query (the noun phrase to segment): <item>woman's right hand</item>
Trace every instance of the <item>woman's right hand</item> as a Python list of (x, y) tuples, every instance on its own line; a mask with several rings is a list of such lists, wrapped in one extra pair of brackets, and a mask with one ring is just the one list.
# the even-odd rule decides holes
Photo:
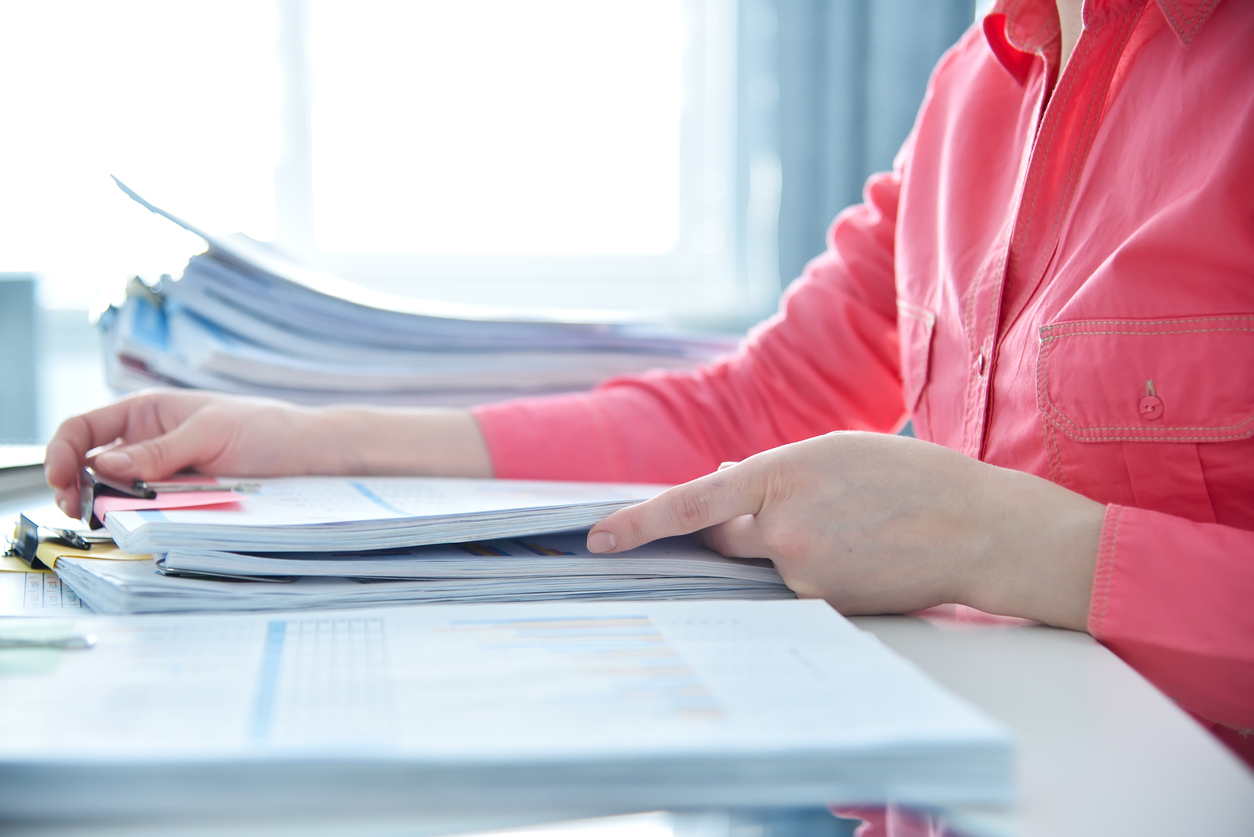
[(306, 408), (271, 399), (241, 397), (187, 390), (155, 390), (136, 394), (64, 422), (46, 447), (45, 474), (59, 507), (69, 516), (77, 516), (80, 469), (88, 464), (103, 476), (126, 482), (136, 479), (159, 480), (186, 469), (208, 474), (255, 477), (306, 474), (417, 474), (459, 476), (492, 476), (485, 442), (472, 415), (463, 410), (390, 410), (346, 407)]

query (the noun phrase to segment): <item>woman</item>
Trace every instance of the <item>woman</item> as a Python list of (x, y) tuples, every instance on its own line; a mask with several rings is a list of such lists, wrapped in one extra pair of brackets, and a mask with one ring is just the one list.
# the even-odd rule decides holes
[[(844, 613), (906, 612), (949, 601), (1093, 633), (1250, 759), (1254, 748), (1254, 535), (1254, 219), (1254, 3), (1163, 0), (1005, 0), (943, 58), (893, 172), (870, 179), (864, 204), (843, 212), (831, 229), (828, 248), (786, 294), (778, 315), (754, 331), (736, 355), (697, 371), (612, 380), (590, 394), (487, 405), (471, 412), (299, 407), (180, 391), (143, 394), (66, 422), (48, 447), (46, 473), (63, 507), (73, 508), (77, 470), (93, 447), (122, 440), (93, 462), (107, 476), (155, 479), (185, 467), (228, 474), (374, 473), (690, 482), (600, 522), (588, 536), (594, 552), (623, 551), (660, 536), (697, 531), (725, 555), (770, 557), (799, 595), (824, 597)], [(889, 431), (912, 417), (919, 440), (861, 431)]]

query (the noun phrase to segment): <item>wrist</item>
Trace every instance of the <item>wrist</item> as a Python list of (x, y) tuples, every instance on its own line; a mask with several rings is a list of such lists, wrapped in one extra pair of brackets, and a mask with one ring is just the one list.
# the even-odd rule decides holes
[(343, 474), (484, 477), (492, 477), (491, 462), (484, 439), (473, 416), (468, 411), (453, 409), (400, 409), (336, 407), (310, 411), (308, 444), (311, 450), (317, 450), (327, 473)]
[(361, 453), (358, 449), (362, 433), (357, 426), (359, 422), (351, 411), (336, 407), (292, 407), (292, 437), (291, 448), (301, 459), (293, 469), (293, 473), (312, 475), (349, 475), (367, 473), (361, 469)]
[(991, 487), (984, 528), (986, 536), (965, 571), (961, 602), (986, 612), (1021, 617), (1072, 630), (1086, 631), (1098, 550), (1106, 509), (1102, 504), (1050, 482), (1027, 474), (1001, 470)]

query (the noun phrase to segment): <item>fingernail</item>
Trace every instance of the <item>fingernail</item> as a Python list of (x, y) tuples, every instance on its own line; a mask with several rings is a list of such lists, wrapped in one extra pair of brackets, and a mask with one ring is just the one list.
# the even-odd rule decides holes
[(127, 453), (116, 451), (102, 453), (93, 460), (95, 465), (103, 470), (117, 474), (129, 472), (133, 465), (131, 457)]
[(62, 513), (68, 517), (72, 517), (76, 515), (71, 514), (71, 504), (69, 500), (64, 500), (57, 504)]
[(721, 471), (722, 470), (727, 469), (739, 463), (736, 461), (725, 461), (720, 463), (717, 470)]
[(589, 551), (593, 553), (604, 553), (613, 551), (616, 545), (616, 540), (613, 534), (607, 531), (602, 530), (590, 533), (587, 544)]

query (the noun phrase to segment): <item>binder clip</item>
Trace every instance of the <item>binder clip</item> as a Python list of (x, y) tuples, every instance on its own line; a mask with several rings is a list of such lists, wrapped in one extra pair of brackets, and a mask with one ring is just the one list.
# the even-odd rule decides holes
[(20, 515), (11, 538), (9, 548), (4, 554), (9, 557), (16, 557), (32, 569), (47, 569), (46, 565), (36, 557), (36, 553), (39, 541), (38, 534), (38, 527), (24, 515)]
[[(33, 570), (52, 569), (41, 561), (37, 556), (37, 551), (40, 541), (39, 532), (40, 526), (32, 521), (24, 515), (19, 515), (8, 549), (4, 554), (19, 559)], [(85, 551), (91, 550), (91, 542), (72, 530), (44, 526), (45, 530), (52, 534), (43, 540)]]
[(90, 529), (103, 528), (103, 523), (94, 513), (95, 499), (99, 496), (117, 496), (148, 500), (153, 500), (161, 493), (179, 493), (228, 491), (236, 493), (254, 493), (261, 489), (259, 483), (181, 482), (147, 482), (136, 478), (130, 483), (118, 482), (101, 476), (89, 467), (84, 467), (80, 473), (79, 481), (80, 491), (79, 517), (88, 523)]
[(156, 498), (156, 491), (137, 480), (130, 484), (114, 481), (98, 475), (89, 467), (84, 467), (80, 473), (79, 480), (79, 517), (86, 522), (91, 530), (103, 528), (103, 523), (94, 513), (95, 500), (99, 496), (118, 496), (152, 500)]

